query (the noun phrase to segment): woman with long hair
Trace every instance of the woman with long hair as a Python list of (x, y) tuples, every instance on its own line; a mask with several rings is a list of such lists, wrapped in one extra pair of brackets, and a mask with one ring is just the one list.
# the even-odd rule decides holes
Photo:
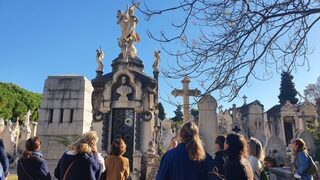
[(55, 177), (60, 180), (73, 180), (77, 179), (94, 180), (99, 180), (101, 173), (105, 170), (104, 165), (104, 161), (100, 154), (97, 150), (97, 146), (98, 139), (96, 131), (90, 131), (85, 133), (74, 142), (70, 146), (70, 150), (64, 153), (60, 159), (54, 173)]
[(249, 145), (249, 155), (250, 153), (248, 160), (252, 168), (253, 173), (256, 180), (260, 179), (261, 170), (263, 169), (263, 163), (262, 163), (264, 159), (264, 150), (261, 143), (258, 139), (252, 138), (250, 138)]
[(177, 145), (177, 147), (170, 150), (165, 153), (161, 159), (160, 166), (157, 173), (156, 180), (175, 180), (179, 179), (188, 180), (203, 180), (207, 178), (208, 172), (206, 166), (206, 154), (199, 136), (199, 132), (198, 128), (195, 123), (191, 122), (186, 122), (183, 126), (180, 131), (180, 137), (181, 143)]
[(308, 161), (308, 155), (307, 148), (304, 141), (300, 138), (293, 141), (292, 140), (291, 146), (294, 156), (294, 165), (296, 172), (294, 176), (296, 178), (304, 180), (313, 180), (313, 179), (312, 175), (308, 174), (306, 171), (309, 165)]
[(23, 153), (22, 157), (18, 160), (17, 167), (17, 171), (18, 179), (21, 180), (31, 180), (35, 179), (44, 180), (51, 180), (51, 178), (48, 167), (47, 163), (43, 158), (43, 156), (40, 150), (41, 146), (41, 142), (39, 137), (35, 136), (35, 137), (30, 138), (26, 141), (25, 146), (26, 150)]
[(123, 156), (126, 151), (126, 145), (123, 139), (119, 138), (118, 138), (114, 140), (113, 141), (111, 147), (111, 155), (110, 155), (105, 159), (106, 173), (106, 180), (112, 179), (113, 180), (125, 180), (129, 177), (130, 173), (129, 161), (128, 158), (124, 157)]
[(226, 141), (224, 145), (224, 148), (228, 157), (225, 168), (225, 179), (228, 180), (252, 180), (254, 179), (252, 169), (250, 164), (247, 159), (247, 144), (246, 140), (244, 136), (239, 134), (233, 133), (234, 134), (229, 134), (226, 139)]

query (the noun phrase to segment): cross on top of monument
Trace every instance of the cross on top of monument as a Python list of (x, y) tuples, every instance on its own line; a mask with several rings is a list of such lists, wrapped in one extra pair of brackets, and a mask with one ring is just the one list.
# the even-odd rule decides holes
[(189, 115), (189, 96), (198, 96), (202, 93), (197, 89), (189, 89), (190, 78), (186, 76), (181, 82), (183, 83), (183, 89), (180, 90), (176, 89), (175, 89), (171, 92), (173, 96), (177, 97), (178, 96), (182, 96), (183, 98), (183, 121), (186, 122), (190, 120)]
[(244, 104), (248, 104), (246, 102), (247, 97), (245, 95), (242, 97), (244, 101)]

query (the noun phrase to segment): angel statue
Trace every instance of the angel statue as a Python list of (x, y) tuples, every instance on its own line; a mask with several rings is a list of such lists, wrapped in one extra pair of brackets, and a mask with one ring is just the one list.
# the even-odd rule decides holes
[(160, 50), (155, 50), (154, 53), (154, 62), (152, 66), (153, 70), (154, 71), (158, 71), (158, 70), (160, 63)]
[(97, 52), (96, 55), (96, 61), (98, 65), (98, 67), (96, 71), (102, 71), (104, 66), (103, 63), (104, 53), (101, 47), (95, 51)]
[[(136, 56), (136, 50), (133, 44), (140, 41), (140, 38), (137, 32), (135, 30), (137, 22), (138, 24), (138, 19), (134, 14), (135, 11), (138, 7), (140, 3), (139, 2), (134, 4), (130, 7), (127, 6), (127, 11), (123, 14), (121, 10), (118, 10), (117, 15), (117, 24), (119, 24), (121, 28), (122, 32), (122, 34), (119, 40), (119, 45), (122, 50), (122, 53), (126, 52), (128, 54), (132, 57)], [(123, 57), (127, 56), (123, 53)], [(122, 49), (126, 48), (126, 50), (125, 51)]]

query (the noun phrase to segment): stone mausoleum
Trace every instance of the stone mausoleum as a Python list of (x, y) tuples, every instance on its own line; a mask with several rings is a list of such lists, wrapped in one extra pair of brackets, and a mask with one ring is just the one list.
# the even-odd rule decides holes
[[(111, 143), (116, 138), (123, 138), (127, 145), (127, 149), (125, 156), (129, 158), (131, 172), (133, 171), (132, 176), (139, 174), (145, 177), (146, 171), (147, 158), (148, 150), (154, 150), (157, 137), (157, 123), (158, 85), (157, 80), (158, 76), (159, 56), (159, 51), (155, 51), (154, 77), (151, 77), (144, 73), (144, 68), (143, 61), (137, 55), (137, 51), (133, 44), (140, 40), (138, 35), (134, 29), (138, 18), (134, 16), (133, 12), (138, 4), (134, 4), (128, 11), (122, 14), (118, 12), (118, 23), (122, 29), (122, 35), (118, 42), (121, 52), (112, 62), (112, 71), (104, 74), (102, 59), (104, 58), (102, 49), (97, 50), (97, 57), (98, 69), (96, 70), (97, 76), (91, 81), (94, 89), (92, 95), (93, 119), (92, 127), (99, 135), (102, 138), (101, 145), (102, 150), (108, 154), (110, 153)], [(129, 18), (124, 22), (123, 16), (128, 15), (125, 13), (129, 13)]]

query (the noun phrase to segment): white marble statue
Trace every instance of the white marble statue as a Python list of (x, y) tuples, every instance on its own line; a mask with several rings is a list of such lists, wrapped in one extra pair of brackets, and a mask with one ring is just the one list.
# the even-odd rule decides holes
[(115, 91), (120, 95), (119, 100), (120, 101), (128, 101), (128, 99), (127, 95), (132, 93), (132, 88), (130, 86), (126, 85), (126, 81), (127, 81), (125, 76), (123, 76), (121, 77), (121, 81), (122, 85)]
[(103, 71), (103, 67), (104, 67), (103, 63), (104, 53), (101, 47), (95, 51), (97, 52), (96, 55), (96, 61), (98, 65), (98, 67), (96, 71)]
[(140, 41), (140, 38), (137, 32), (135, 31), (137, 23), (138, 23), (138, 19), (134, 14), (135, 11), (138, 7), (140, 3), (134, 3), (129, 9), (127, 5), (127, 11), (123, 14), (121, 10), (118, 10), (117, 15), (117, 24), (119, 24), (121, 28), (122, 32), (120, 39), (118, 39), (118, 44), (122, 51), (123, 57), (125, 60), (128, 58), (128, 54), (131, 57), (135, 57), (137, 52), (135, 46), (134, 48), (134, 43)]
[(152, 68), (153, 66), (153, 71), (158, 71), (160, 63), (160, 50), (155, 50), (154, 53), (154, 62)]

